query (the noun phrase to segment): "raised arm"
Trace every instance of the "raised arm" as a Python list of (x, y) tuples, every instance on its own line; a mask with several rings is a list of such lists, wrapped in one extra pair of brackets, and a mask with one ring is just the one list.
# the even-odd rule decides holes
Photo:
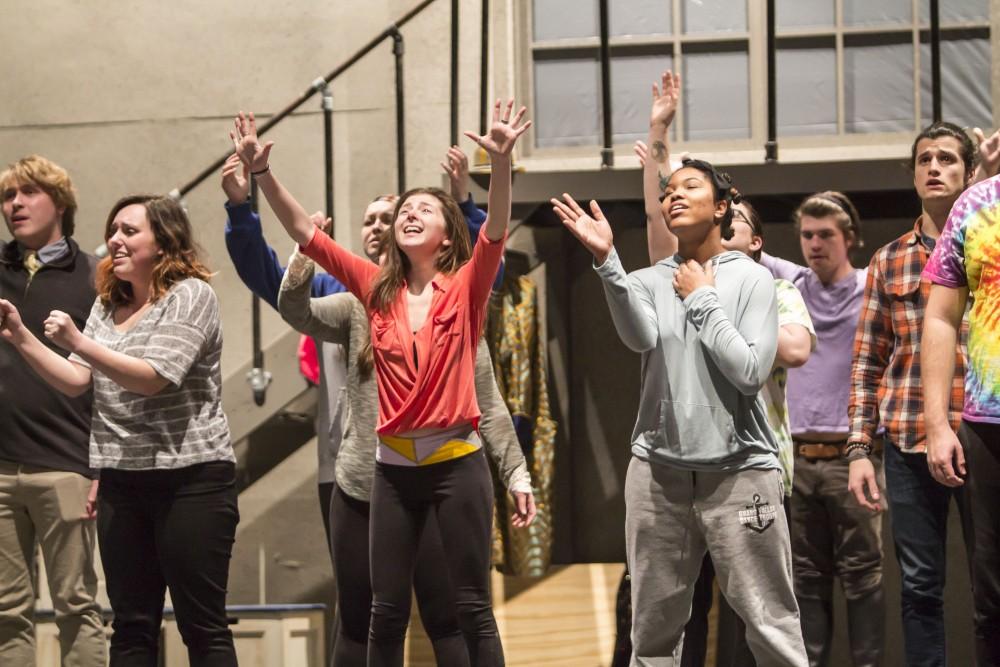
[(15, 347), (31, 368), (49, 384), (62, 393), (71, 396), (79, 396), (91, 387), (91, 373), (89, 369), (72, 362), (44, 344), (34, 336), (28, 328), (24, 326), (16, 307), (8, 301), (0, 299), (0, 336)]
[(307, 246), (315, 232), (316, 228), (306, 211), (274, 176), (269, 167), (269, 156), (274, 142), (260, 143), (257, 132), (256, 121), (252, 112), (245, 116), (241, 110), (234, 121), (234, 130), (229, 133), (241, 161), (247, 166), (249, 173), (255, 177), (258, 185), (281, 224), (292, 238), (301, 246)]
[(658, 328), (654, 303), (651, 295), (641, 282), (626, 275), (614, 247), (611, 227), (596, 201), (590, 201), (591, 214), (587, 214), (568, 193), (563, 193), (563, 200), (551, 199), (555, 212), (569, 230), (594, 257), (595, 268), (602, 281), (612, 318), (621, 339), (632, 351), (641, 352), (653, 349), (658, 341)]
[(350, 336), (350, 318), (355, 296), (348, 294), (336, 294), (318, 298), (310, 298), (310, 286), (314, 272), (314, 263), (296, 249), (289, 262), (288, 268), (283, 279), (278, 297), (278, 310), (284, 320), (296, 330), (320, 340), (341, 344), (348, 344)]
[(450, 146), (444, 160), (440, 164), (443, 170), (449, 179), (450, 193), (458, 204), (466, 220), (472, 242), (476, 241), (479, 231), (486, 219), (486, 213), (477, 207), (469, 190), (469, 167), (467, 155), (457, 146)]
[(776, 294), (773, 280), (758, 278), (748, 285), (741, 285), (739, 289), (749, 289), (749, 302), (738, 322), (731, 321), (724, 311), (714, 284), (714, 271), (710, 262), (705, 268), (692, 259), (678, 269), (674, 283), (677, 294), (683, 298), (687, 319), (695, 328), (706, 350), (727, 379), (744, 395), (751, 396), (757, 393), (770, 375), (777, 348), (778, 323)]
[[(228, 253), (241, 280), (252, 292), (264, 300), (273, 308), (277, 309), (277, 297), (284, 270), (275, 252), (267, 243), (263, 235), (259, 216), (253, 211), (249, 199), (249, 188), (248, 167), (241, 163), (239, 156), (234, 153), (225, 163), (222, 173), (222, 188), (228, 198), (226, 203), (227, 221), (225, 232), (225, 240)], [(330, 275), (322, 274), (313, 277), (312, 292), (315, 297), (345, 291), (344, 286)]]
[(511, 119), (511, 114), (514, 107), (514, 100), (510, 98), (501, 113), (501, 102), (498, 98), (494, 106), (493, 123), (487, 134), (481, 136), (469, 131), (464, 132), (466, 136), (474, 141), (487, 152), (491, 161), (491, 175), (488, 196), (488, 209), (484, 227), (486, 238), (495, 241), (502, 240), (506, 234), (511, 215), (512, 193), (512, 170), (511, 153), (518, 139), (532, 124), (530, 120), (520, 124), (526, 111), (526, 107), (521, 107)]
[(672, 172), (669, 162), (669, 128), (675, 114), (680, 94), (680, 76), (668, 71), (661, 76), (662, 89), (658, 88), (655, 82), (652, 86), (652, 102), (648, 140), (648, 153), (643, 163), (643, 188), (649, 258), (651, 265), (675, 254), (677, 249), (677, 239), (668, 227), (662, 213), (661, 200)]

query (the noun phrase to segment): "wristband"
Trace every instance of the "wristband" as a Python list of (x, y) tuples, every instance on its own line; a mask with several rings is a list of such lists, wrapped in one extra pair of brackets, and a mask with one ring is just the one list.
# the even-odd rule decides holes
[(262, 169), (258, 171), (251, 171), (250, 174), (254, 176), (257, 176), (262, 175), (269, 172), (270, 170), (270, 166), (268, 165)]
[(869, 457), (872, 451), (872, 445), (862, 442), (850, 442), (845, 449), (844, 457), (850, 461)]

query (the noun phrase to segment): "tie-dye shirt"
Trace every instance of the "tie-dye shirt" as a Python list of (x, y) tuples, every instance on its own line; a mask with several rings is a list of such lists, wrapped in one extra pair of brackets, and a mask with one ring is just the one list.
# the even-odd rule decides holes
[(955, 203), (941, 236), (922, 275), (931, 283), (954, 288), (968, 287), (970, 308), (969, 313), (968, 363), (965, 381), (965, 397), (963, 418), (972, 421), (1000, 423), (1000, 177), (993, 177), (968, 189)]

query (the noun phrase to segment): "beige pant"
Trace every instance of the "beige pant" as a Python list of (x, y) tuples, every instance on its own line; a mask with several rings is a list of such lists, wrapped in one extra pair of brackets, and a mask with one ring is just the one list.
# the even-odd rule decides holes
[(91, 480), (78, 474), (0, 462), (0, 665), (31, 667), (35, 664), (34, 625), (35, 590), (34, 581), (36, 543), (41, 545), (59, 633), (63, 667), (103, 667), (106, 663), (106, 645), (100, 607), (95, 600), (98, 584), (94, 566), (95, 534), (94, 521), (82, 519)]

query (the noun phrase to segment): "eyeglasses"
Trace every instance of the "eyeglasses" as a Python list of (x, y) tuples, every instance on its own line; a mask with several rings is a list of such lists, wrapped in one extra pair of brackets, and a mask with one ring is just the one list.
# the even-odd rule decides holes
[(737, 217), (746, 223), (752, 228), (753, 226), (745, 214), (740, 210), (736, 208), (732, 208), (733, 215), (733, 219), (737, 219)]

